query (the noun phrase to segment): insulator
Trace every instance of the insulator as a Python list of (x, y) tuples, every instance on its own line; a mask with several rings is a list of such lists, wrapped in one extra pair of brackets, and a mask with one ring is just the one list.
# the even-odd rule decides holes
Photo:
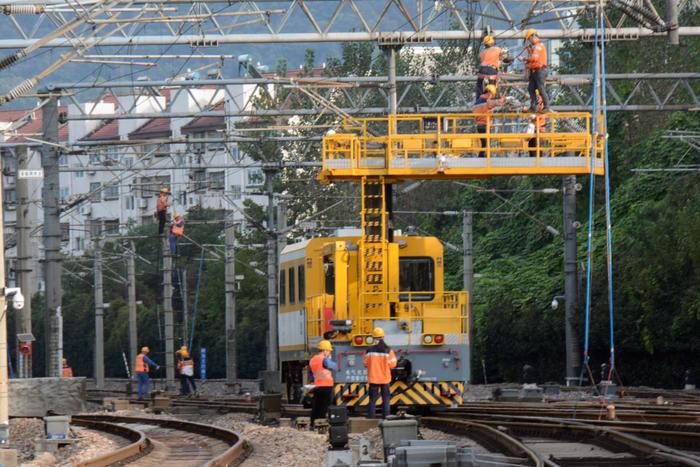
[(41, 14), (45, 12), (45, 7), (42, 5), (31, 5), (13, 4), (8, 5), (3, 5), (3, 13), (6, 15), (34, 15)]
[(37, 79), (31, 78), (33, 79), (28, 79), (21, 83), (10, 91), (7, 95), (10, 99), (8, 100), (13, 100), (19, 97), (23, 96), (32, 90), (36, 83)]
[(24, 55), (20, 52), (6, 57), (0, 60), (0, 70), (4, 69), (9, 67), (19, 60)]

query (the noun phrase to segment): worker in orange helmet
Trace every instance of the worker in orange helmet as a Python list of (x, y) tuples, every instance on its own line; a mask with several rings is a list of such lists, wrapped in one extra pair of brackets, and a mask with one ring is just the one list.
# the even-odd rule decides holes
[(311, 427), (313, 428), (315, 420), (327, 417), (328, 409), (332, 402), (333, 394), (334, 381), (332, 372), (337, 370), (337, 364), (331, 359), (332, 347), (331, 341), (325, 340), (320, 340), (318, 347), (319, 352), (310, 359), (309, 364), (309, 381), (314, 385), (313, 394), (311, 418)]
[(62, 358), (62, 377), (67, 378), (72, 378), (73, 376), (73, 372), (72, 368), (68, 365), (68, 362), (66, 358)]
[(175, 214), (173, 222), (170, 227), (169, 239), (169, 243), (170, 249), (171, 254), (176, 254), (177, 250), (177, 240), (184, 235), (185, 224), (184, 220), (180, 214)]
[[(491, 133), (492, 124), (490, 115), (494, 108), (505, 103), (505, 97), (497, 98), (497, 89), (495, 85), (490, 84), (485, 87), (485, 91), (474, 104), (473, 113), (476, 114), (475, 120), (477, 132), (481, 134)], [(488, 144), (487, 138), (480, 138), (481, 148), (485, 148)], [(482, 158), (486, 156), (486, 154), (483, 150), (479, 152), (479, 157)]]
[(196, 394), (197, 390), (194, 377), (194, 363), (192, 358), (190, 357), (189, 352), (186, 346), (183, 346), (176, 352), (178, 357), (177, 367), (181, 382), (181, 387), (180, 391), (182, 395)]
[(395, 354), (384, 341), (385, 333), (382, 328), (376, 327), (373, 331), (372, 335), (376, 343), (367, 349), (364, 358), (364, 365), (367, 369), (369, 388), (369, 395), (368, 418), (374, 418), (376, 409), (376, 402), (381, 392), (382, 399), (382, 417), (386, 419), (390, 412), (390, 403), (391, 399), (390, 386), (392, 377), (391, 370), (397, 366), (397, 360)]
[(484, 83), (497, 85), (501, 66), (501, 62), (510, 63), (513, 59), (508, 54), (506, 49), (496, 46), (494, 37), (491, 35), (486, 35), (482, 41), (483, 49), (479, 54), (479, 68), (477, 76), (476, 89), (475, 95), (477, 100), (484, 92)]
[(526, 64), (528, 72), (528, 90), (530, 97), (530, 111), (533, 112), (537, 111), (537, 97), (535, 91), (538, 90), (543, 102), (543, 107), (541, 111), (545, 112), (549, 111), (549, 101), (545, 87), (545, 83), (548, 73), (548, 68), (547, 49), (538, 36), (536, 29), (528, 29), (525, 34), (524, 38), (528, 55), (523, 59)]
[(158, 365), (147, 356), (150, 351), (149, 347), (144, 346), (139, 354), (137, 355), (134, 368), (137, 375), (138, 387), (137, 394), (138, 400), (142, 400), (144, 396), (148, 397), (149, 393), (149, 376), (150, 366), (154, 366), (157, 370), (161, 367)]
[(167, 221), (167, 210), (170, 205), (169, 198), (170, 193), (168, 187), (163, 187), (160, 191), (157, 201), (156, 207), (156, 211), (155, 215), (158, 221), (159, 225), (159, 235), (163, 235), (165, 225)]

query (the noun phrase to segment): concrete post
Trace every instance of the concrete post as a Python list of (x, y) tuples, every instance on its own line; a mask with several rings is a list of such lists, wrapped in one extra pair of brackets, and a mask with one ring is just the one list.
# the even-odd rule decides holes
[[(30, 233), (31, 227), (29, 218), (30, 200), (29, 179), (18, 176), (20, 170), (25, 170), (29, 168), (28, 147), (22, 145), (16, 149), (17, 165), (16, 179), (17, 201), (17, 262), (17, 274), (18, 284), (25, 298), (24, 309), (15, 311), (15, 323), (16, 333), (32, 333), (32, 318), (31, 311), (32, 293), (34, 286), (31, 276), (32, 270), (32, 248), (30, 240)], [(20, 378), (28, 378), (32, 376), (32, 359), (30, 355), (22, 356), (17, 351), (18, 361), (18, 373)]]
[(277, 168), (265, 168), (266, 182), (266, 189), (268, 201), (267, 212), (267, 262), (268, 284), (268, 338), (267, 371), (274, 371), (278, 370), (278, 311), (277, 256), (277, 232), (275, 226), (274, 188), (273, 185), (274, 177), (277, 171)]
[(667, 6), (666, 22), (668, 30), (669, 43), (673, 45), (679, 45), (679, 21), (678, 0), (667, 0), (666, 4)]
[[(462, 236), (463, 250), (463, 288), (468, 294), (468, 320), (469, 332), (468, 336), (469, 344), (469, 360), (473, 354), (474, 318), (472, 307), (473, 278), (474, 274), (473, 267), (473, 213), (466, 209), (463, 213), (463, 232)], [(469, 365), (469, 382), (473, 383), (474, 379), (473, 370), (474, 366), (470, 360)]]
[(180, 288), (182, 304), (182, 322), (181, 331), (182, 341), (182, 345), (187, 346), (189, 341), (188, 326), (189, 315), (188, 304), (188, 299), (187, 268), (180, 269), (179, 278)]
[(135, 246), (132, 240), (127, 256), (127, 269), (128, 291), (128, 310), (129, 332), (129, 350), (131, 374), (132, 379), (135, 380), (136, 376), (133, 366), (138, 352), (137, 323), (136, 300), (135, 260)]
[(94, 376), (97, 389), (103, 389), (105, 373), (104, 370), (104, 326), (103, 317), (104, 313), (103, 290), (103, 270), (102, 249), (101, 232), (94, 240), (94, 295), (95, 317), (95, 343), (94, 366)]
[(226, 376), (227, 384), (231, 385), (237, 382), (236, 323), (236, 290), (235, 267), (235, 225), (233, 221), (233, 211), (226, 220), (225, 235), (225, 311), (226, 345)]
[(174, 342), (174, 318), (172, 302), (173, 287), (172, 286), (172, 264), (173, 258), (169, 248), (167, 237), (163, 241), (163, 305), (164, 323), (165, 345), (164, 365), (166, 369), (166, 390), (171, 391), (175, 389)]
[[(7, 330), (7, 314), (6, 310), (7, 304), (5, 296), (5, 260), (4, 235), (0, 235), (0, 285), (2, 288), (0, 295), (0, 442), (5, 443), (9, 442), (9, 403), (8, 396), (9, 388), (8, 365)], [(3, 192), (0, 189), (0, 226), (4, 226)]]
[(565, 332), (566, 378), (567, 382), (576, 380), (579, 376), (580, 368), (580, 348), (575, 323), (578, 300), (577, 273), (577, 243), (575, 219), (576, 211), (576, 176), (563, 176), (563, 198), (564, 244), (565, 300)]
[[(62, 353), (59, 347), (60, 340), (58, 318), (62, 300), (61, 259), (60, 252), (61, 242), (59, 192), (59, 170), (58, 161), (59, 155), (55, 145), (44, 144), (41, 149), (44, 178), (42, 193), (42, 202), (44, 214), (43, 230), (44, 254), (44, 271), (46, 310), (45, 340), (46, 344), (46, 375), (52, 377), (59, 377), (61, 373), (61, 365)], [(58, 99), (55, 95), (51, 95), (42, 109), (42, 128), (43, 140), (50, 143), (58, 143), (58, 120), (59, 116)]]

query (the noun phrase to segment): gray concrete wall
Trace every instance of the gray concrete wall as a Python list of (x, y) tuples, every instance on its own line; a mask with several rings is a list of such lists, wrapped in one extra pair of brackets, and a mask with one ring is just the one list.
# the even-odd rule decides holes
[(85, 378), (52, 378), (11, 379), (9, 387), (9, 408), (10, 416), (17, 417), (42, 417), (50, 413), (62, 415), (74, 414), (85, 410), (86, 398), (86, 383)]

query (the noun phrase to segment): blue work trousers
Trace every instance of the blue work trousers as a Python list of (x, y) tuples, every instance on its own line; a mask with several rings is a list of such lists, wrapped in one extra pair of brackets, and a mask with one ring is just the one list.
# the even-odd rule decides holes
[(545, 83), (548, 73), (547, 67), (542, 67), (535, 70), (530, 70), (528, 80), (529, 80), (528, 89), (531, 103), (530, 107), (530, 111), (533, 112), (537, 111), (538, 105), (536, 94), (538, 90), (543, 103), (543, 109), (549, 109), (549, 99), (546, 90)]
[(169, 245), (171, 254), (176, 254), (177, 250), (177, 243), (178, 237), (175, 235), (171, 234), (170, 236), (169, 234)]
[(390, 384), (370, 384), (369, 389), (369, 397), (368, 418), (375, 418), (376, 408), (376, 403), (381, 391), (382, 403), (382, 418), (386, 419), (390, 412), (390, 402), (391, 398), (390, 389)]
[(144, 396), (148, 397), (149, 393), (149, 374), (146, 372), (137, 372), (137, 377), (138, 387), (137, 391), (138, 399), (141, 400)]

